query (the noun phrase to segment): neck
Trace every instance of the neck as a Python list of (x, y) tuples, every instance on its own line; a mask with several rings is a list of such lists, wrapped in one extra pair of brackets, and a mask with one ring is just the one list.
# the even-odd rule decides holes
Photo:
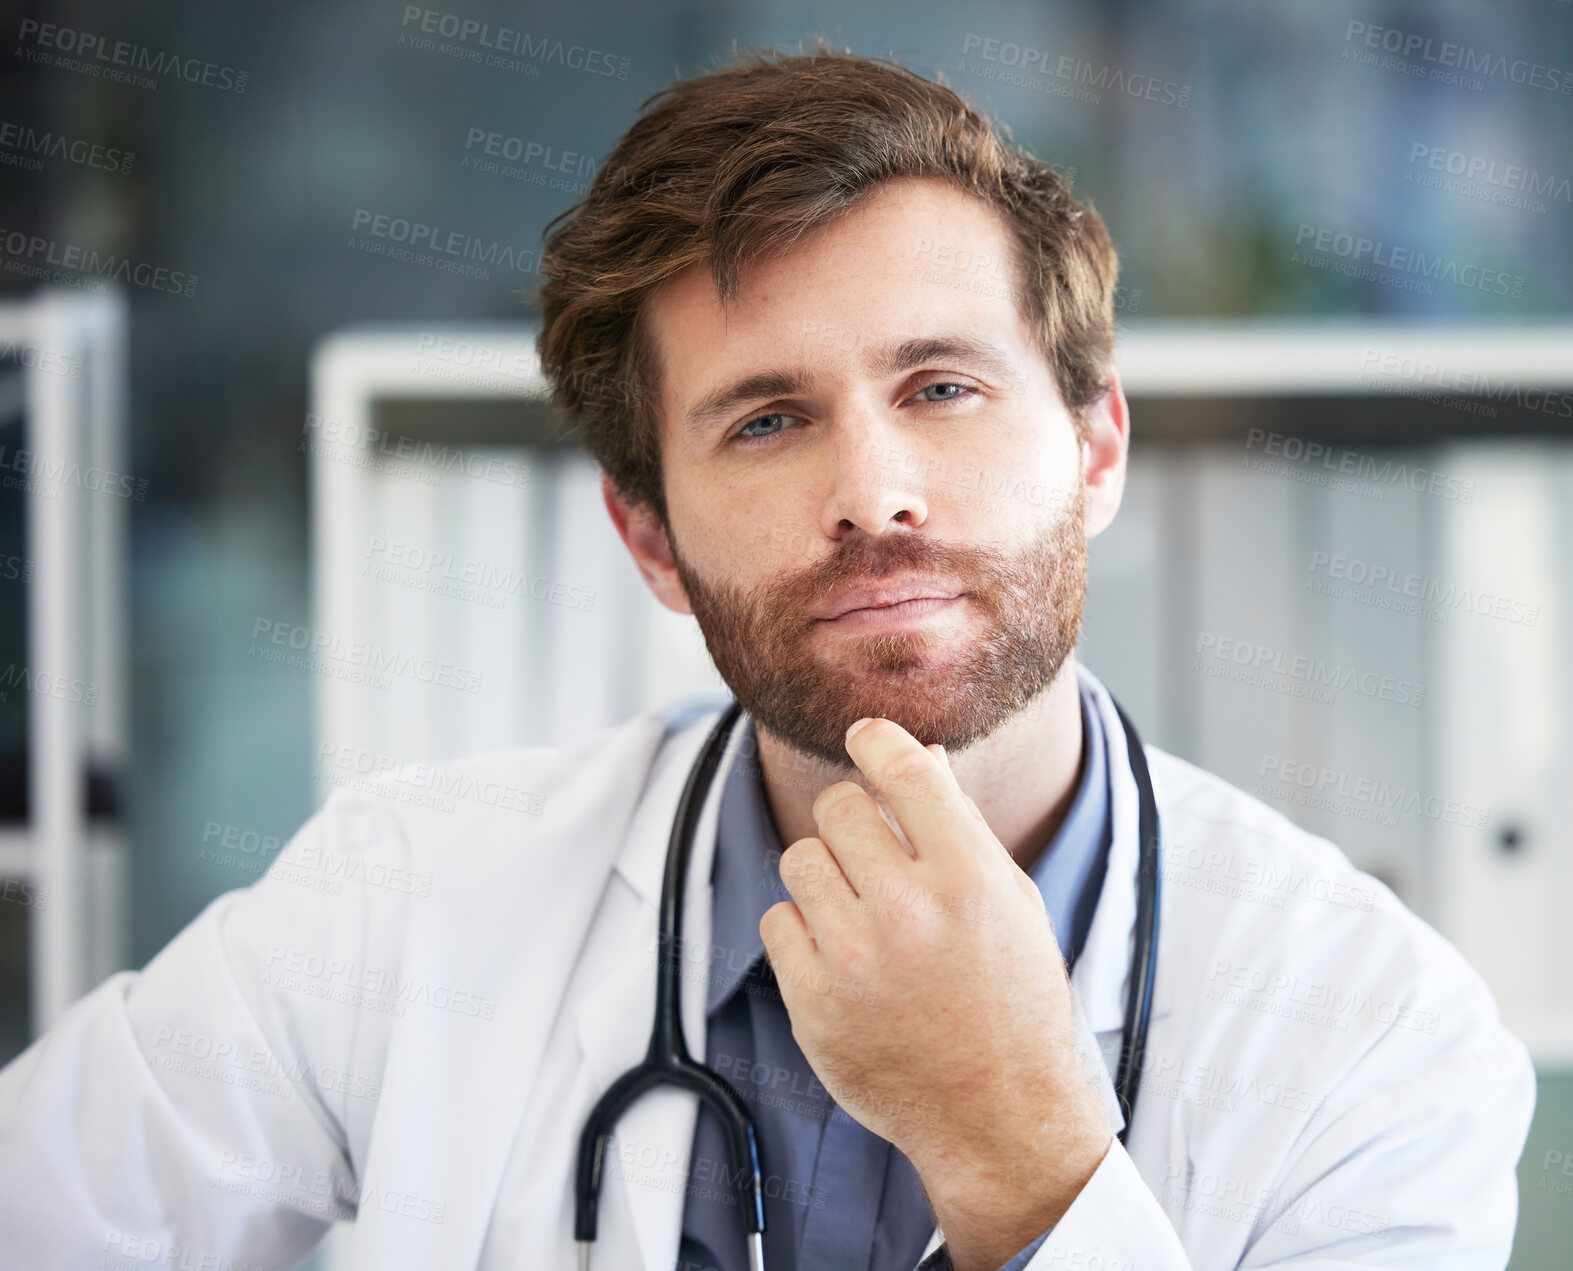
[[(1081, 765), (1083, 732), (1074, 654), (1066, 659), (1054, 681), (1025, 709), (975, 745), (948, 756), (960, 788), (973, 799), (991, 829), (1023, 870), (1029, 872), (1064, 820), (1074, 796)], [(770, 807), (783, 847), (819, 833), (812, 814), (813, 802), (824, 788), (841, 780), (853, 780), (868, 789), (868, 782), (856, 768), (831, 765), (800, 752), (761, 727), (757, 733)]]

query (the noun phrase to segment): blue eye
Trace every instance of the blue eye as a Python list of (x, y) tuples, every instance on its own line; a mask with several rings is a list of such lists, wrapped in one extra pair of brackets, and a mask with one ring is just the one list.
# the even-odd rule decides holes
[[(770, 412), (755, 417), (749, 420), (732, 435), (732, 442), (745, 444), (768, 440), (784, 432), (786, 422), (798, 418), (782, 412)], [(922, 399), (922, 404), (941, 405), (962, 401), (966, 395), (977, 396), (978, 390), (969, 385), (955, 381), (939, 381), (920, 388), (910, 400)], [(935, 390), (955, 390), (939, 397), (922, 397)]]
[(771, 413), (756, 417), (748, 421), (738, 432), (737, 436), (753, 439), (762, 439), (776, 434), (779, 430), (774, 428), (768, 432), (761, 433), (749, 432), (756, 424), (765, 423), (769, 421), (784, 421), (789, 417), (781, 413)]
[[(935, 389), (954, 389), (962, 391), (970, 391), (967, 386), (956, 382), (941, 381), (926, 386), (919, 390), (920, 394)], [(956, 400), (956, 396), (948, 396), (940, 398), (930, 398), (930, 402), (938, 402)]]

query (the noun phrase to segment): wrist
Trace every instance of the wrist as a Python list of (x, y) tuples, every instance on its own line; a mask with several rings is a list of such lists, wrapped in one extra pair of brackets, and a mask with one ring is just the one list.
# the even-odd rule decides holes
[(1043, 1233), (1058, 1224), (1104, 1160), (1115, 1139), (1100, 1111), (1096, 1118), (1081, 1118), (1021, 1150), (1003, 1150), (981, 1160), (950, 1154), (917, 1169), (956, 1271), (994, 1271)]

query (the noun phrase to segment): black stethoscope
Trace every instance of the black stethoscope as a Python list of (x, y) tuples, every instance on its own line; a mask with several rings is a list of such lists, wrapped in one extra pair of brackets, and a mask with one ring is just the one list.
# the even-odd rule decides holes
[[(742, 710), (736, 701), (719, 718), (690, 774), (679, 802), (668, 847), (659, 911), (659, 964), (654, 1027), (644, 1061), (618, 1078), (594, 1107), (580, 1135), (575, 1182), (575, 1229), (581, 1271), (586, 1271), (597, 1228), (597, 1208), (607, 1145), (617, 1121), (632, 1103), (649, 1090), (664, 1085), (693, 1092), (721, 1119), (733, 1163), (747, 1162), (740, 1188), (747, 1228), (751, 1271), (763, 1271), (764, 1196), (755, 1122), (740, 1096), (726, 1080), (691, 1057), (680, 1026), (681, 901), (699, 817), (730, 732)], [(1126, 1121), (1118, 1136), (1123, 1146), (1129, 1130), (1140, 1082), (1155, 978), (1159, 899), (1159, 828), (1156, 801), (1140, 740), (1122, 708), (1114, 704), (1124, 730), (1139, 796), (1138, 906), (1132, 966), (1141, 968), (1127, 997), (1116, 1091)]]

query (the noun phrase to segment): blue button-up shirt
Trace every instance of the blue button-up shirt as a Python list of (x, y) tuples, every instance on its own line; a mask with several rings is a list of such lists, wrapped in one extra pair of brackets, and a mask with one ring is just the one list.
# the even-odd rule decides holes
[[(915, 1169), (900, 1151), (850, 1118), (830, 1097), (792, 1037), (790, 1020), (765, 958), (757, 926), (767, 908), (791, 897), (780, 881), (778, 863), (783, 846), (770, 813), (752, 721), (723, 790), (713, 868), (713, 945), (707, 995), (706, 1063), (737, 1088), (756, 1120), (766, 1203), (765, 1261), (768, 1267), (815, 1271), (914, 1271), (934, 1227)], [(1083, 747), (1078, 784), (1066, 818), (1032, 870), (1065, 957), (1073, 963), (1086, 938), (1101, 889), (1110, 841), (1109, 794), (1104, 739), (1096, 704), (1084, 684), (1081, 689)], [(718, 1119), (702, 1105), (692, 1144), (679, 1259), (673, 1271), (746, 1271), (746, 1240), (734, 1167)], [(1021, 1271), (1047, 1236), (1046, 1231), (1000, 1270)]]

